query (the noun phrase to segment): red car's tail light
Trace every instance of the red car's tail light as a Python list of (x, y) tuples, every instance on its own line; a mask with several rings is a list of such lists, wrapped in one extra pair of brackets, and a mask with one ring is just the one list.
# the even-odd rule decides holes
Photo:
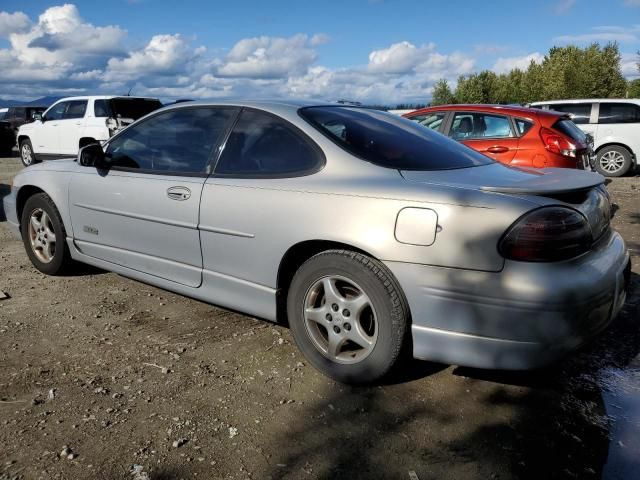
[(552, 130), (543, 127), (540, 131), (540, 135), (544, 144), (546, 149), (551, 152), (554, 153), (569, 157), (576, 157), (576, 146), (565, 137)]
[(499, 243), (498, 249), (501, 255), (508, 259), (521, 261), (538, 262), (547, 262), (564, 260), (576, 257), (587, 251), (592, 243), (592, 235), (590, 227), (585, 217), (577, 211), (566, 207), (542, 207), (523, 216), (509, 228)]

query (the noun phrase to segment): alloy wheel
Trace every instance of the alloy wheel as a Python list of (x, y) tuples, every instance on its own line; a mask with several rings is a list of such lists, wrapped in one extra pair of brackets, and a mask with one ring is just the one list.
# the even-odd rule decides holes
[(23, 143), (21, 147), (21, 155), (23, 163), (28, 166), (32, 164), (33, 160), (33, 155), (30, 147), (27, 143)]
[(375, 310), (369, 297), (360, 286), (353, 281), (341, 276), (326, 276), (316, 281), (308, 290), (305, 296), (303, 317), (306, 330), (313, 344), (322, 355), (336, 363), (347, 364), (357, 363), (369, 356), (375, 347), (378, 336), (378, 323)]
[(29, 239), (33, 252), (40, 261), (44, 263), (50, 263), (54, 258), (56, 246), (56, 237), (51, 219), (47, 213), (42, 208), (37, 208), (31, 213), (28, 227)]
[(623, 168), (625, 163), (625, 159), (621, 152), (613, 151), (608, 151), (601, 156), (599, 160), (601, 168), (608, 173), (613, 173), (617, 172)]

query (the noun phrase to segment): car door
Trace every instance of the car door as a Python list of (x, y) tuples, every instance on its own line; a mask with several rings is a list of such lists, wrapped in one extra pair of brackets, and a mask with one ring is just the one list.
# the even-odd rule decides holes
[(56, 153), (64, 155), (77, 155), (79, 147), (79, 141), (82, 135), (83, 125), (83, 121), (87, 108), (87, 100), (70, 100), (62, 118), (58, 122), (59, 147)]
[(596, 141), (596, 145), (600, 145), (617, 142), (627, 146), (635, 152), (640, 152), (640, 106), (632, 103), (610, 102), (602, 102), (598, 105), (597, 114), (597, 128), (595, 137)]
[(211, 156), (217, 149), (218, 143), (237, 111), (233, 108), (183, 107), (159, 113), (117, 135), (107, 144), (105, 153), (109, 168), (101, 170), (86, 166), (86, 173), (72, 177), (69, 191), (71, 218), (74, 240), (80, 251), (90, 256), (134, 270), (192, 287), (199, 287), (202, 276), (202, 258), (198, 226), (201, 193), (205, 179), (209, 173)]
[(58, 129), (60, 122), (63, 117), (69, 102), (62, 101), (55, 104), (44, 113), (41, 121), (35, 123), (34, 128), (30, 129), (30, 139), (35, 153), (44, 154), (53, 154), (59, 152), (59, 134)]
[(456, 111), (453, 116), (450, 127), (447, 133), (452, 138), (502, 163), (510, 164), (518, 150), (519, 139), (513, 129), (509, 116), (497, 114), (480, 112)]

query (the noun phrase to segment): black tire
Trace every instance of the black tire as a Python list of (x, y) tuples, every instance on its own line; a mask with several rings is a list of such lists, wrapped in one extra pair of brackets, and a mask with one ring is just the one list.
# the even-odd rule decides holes
[[(303, 264), (296, 273), (290, 286), (287, 301), (287, 308), (289, 323), (295, 340), (300, 350), (310, 363), (323, 373), (340, 382), (354, 384), (370, 383), (380, 379), (388, 374), (401, 357), (401, 353), (406, 345), (407, 331), (410, 321), (409, 308), (401, 288), (393, 276), (382, 263), (363, 254), (345, 250), (328, 250), (320, 253), (312, 257)], [(372, 348), (368, 354), (356, 363), (342, 364), (327, 357), (315, 344), (304, 317), (306, 296), (314, 284), (329, 276), (337, 276), (355, 282), (369, 298), (372, 308), (375, 312), (377, 336)], [(343, 318), (336, 321), (347, 321)]]
[[(35, 267), (43, 273), (54, 276), (63, 274), (69, 270), (73, 263), (66, 240), (66, 232), (58, 210), (49, 196), (44, 193), (38, 193), (27, 199), (21, 217), (21, 232), (24, 245), (28, 256)], [(33, 232), (30, 228), (30, 224), (32, 215), (39, 210), (45, 212), (50, 220), (50, 225), (55, 235), (55, 248), (51, 260), (47, 262), (42, 260), (31, 243), (31, 235)]]
[[(601, 174), (608, 177), (620, 177), (626, 174), (632, 166), (631, 152), (624, 147), (615, 145), (611, 145), (603, 148), (598, 151), (595, 166), (596, 171)], [(614, 164), (609, 162), (609, 157), (613, 157), (618, 159), (619, 166), (614, 168)]]
[(25, 139), (20, 141), (19, 148), (19, 154), (22, 162), (25, 167), (32, 165), (38, 162), (34, 153), (33, 152), (33, 148), (31, 143), (29, 139)]

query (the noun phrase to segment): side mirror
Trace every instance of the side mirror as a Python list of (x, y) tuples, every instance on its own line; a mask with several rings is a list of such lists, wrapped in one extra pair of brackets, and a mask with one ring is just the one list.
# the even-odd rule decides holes
[(32, 119), (44, 122), (44, 119), (42, 113), (35, 113), (32, 115)]
[(101, 168), (107, 168), (107, 164), (105, 160), (105, 155), (101, 145), (98, 143), (92, 143), (80, 149), (78, 156), (78, 162), (81, 166)]

